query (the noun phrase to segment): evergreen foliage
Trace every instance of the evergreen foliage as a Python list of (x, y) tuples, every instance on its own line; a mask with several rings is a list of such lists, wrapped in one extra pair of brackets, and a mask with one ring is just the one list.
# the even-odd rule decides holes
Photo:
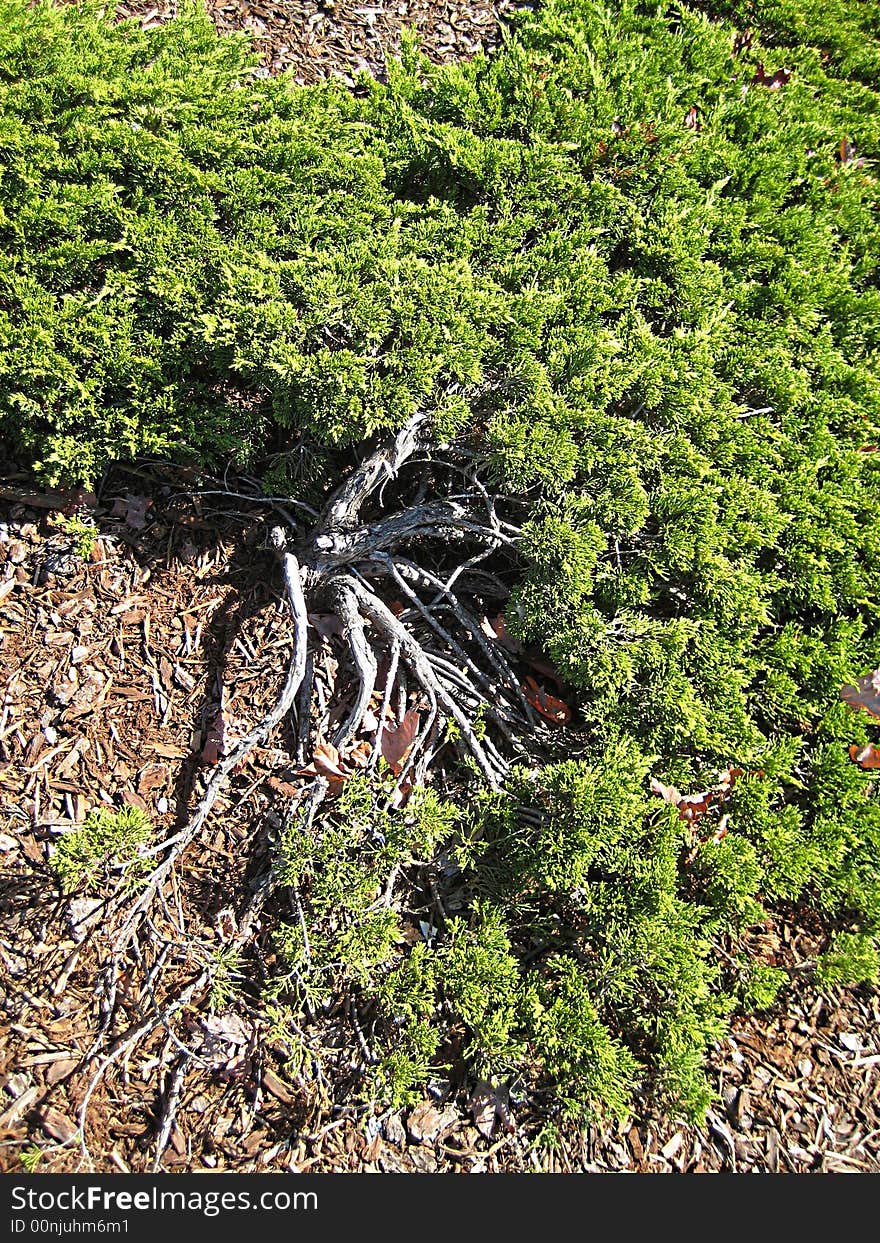
[[(760, 921), (776, 904), (808, 904), (848, 922), (820, 969), (826, 982), (876, 979), (880, 902), (880, 809), (876, 777), (851, 761), (847, 746), (868, 740), (872, 723), (840, 702), (841, 685), (880, 665), (880, 290), (878, 36), (860, 4), (757, 0), (713, 6), (769, 30), (770, 44), (738, 45), (732, 25), (680, 4), (551, 0), (522, 15), (497, 56), (436, 68), (409, 43), (385, 86), (362, 77), (356, 91), (253, 78), (244, 42), (219, 37), (197, 10), (153, 31), (110, 25), (95, 9), (0, 0), (0, 427), (11, 449), (47, 481), (92, 482), (113, 459), (149, 454), (283, 466), (292, 444), (322, 446), (321, 468), (290, 468), (288, 486), (327, 490), (333, 453), (429, 410), (438, 441), (464, 436), (478, 448), (488, 478), (529, 507), (521, 578), (506, 613), (511, 633), (544, 649), (574, 693), (584, 752), (537, 772), (518, 771), (503, 795), (480, 795), (465, 815), (428, 793), (400, 812), (381, 811), (376, 785), (354, 779), (318, 833), (289, 828), (281, 847), (285, 881), (301, 893), (303, 916), (279, 934), (293, 1006), (313, 1014), (343, 982), (371, 997), (386, 1020), (374, 1091), (400, 1102), (432, 1072), (461, 1060), (482, 1075), (520, 1075), (554, 1087), (569, 1118), (600, 1107), (622, 1115), (641, 1082), (697, 1116), (709, 1100), (701, 1063), (731, 1004), (770, 1005), (783, 978), (772, 964), (744, 962), (738, 980), (720, 968), (712, 940)], [(430, 860), (445, 841), (475, 896), (468, 909), (413, 949), (381, 896), (393, 870)], [(727, 833), (703, 839), (648, 787), (651, 778), (702, 791), (733, 764), (744, 771), (726, 803)], [(793, 72), (775, 88), (759, 80), (758, 65)]]
[(127, 891), (135, 891), (149, 870), (149, 862), (142, 852), (151, 842), (153, 831), (149, 818), (136, 807), (127, 806), (117, 811), (102, 807), (93, 811), (80, 827), (63, 835), (52, 857), (52, 867), (64, 892), (71, 893), (79, 889), (96, 892), (111, 880), (120, 881)]

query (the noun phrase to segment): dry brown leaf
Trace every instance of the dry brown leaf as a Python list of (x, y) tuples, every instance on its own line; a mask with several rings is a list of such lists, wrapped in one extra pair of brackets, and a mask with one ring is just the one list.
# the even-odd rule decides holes
[(156, 789), (164, 786), (168, 777), (168, 768), (163, 764), (155, 764), (143, 768), (138, 776), (137, 793), (144, 797)]
[(652, 777), (650, 784), (650, 790), (661, 797), (667, 802), (678, 807), (682, 800), (682, 796), (679, 790), (675, 787), (666, 785), (657, 779)]
[(788, 68), (782, 68), (772, 73), (767, 73), (764, 68), (763, 63), (759, 62), (754, 76), (752, 80), (753, 84), (763, 86), (771, 90), (777, 90), (788, 83), (792, 75), (792, 70)]
[(843, 700), (851, 707), (863, 710), (875, 717), (880, 718), (880, 668), (864, 675), (858, 679), (856, 685), (844, 685), (840, 693)]
[(69, 1144), (78, 1134), (78, 1128), (74, 1122), (54, 1108), (46, 1107), (38, 1115), (42, 1129), (48, 1136), (62, 1144)]
[(362, 741), (348, 752), (345, 758), (349, 762), (360, 768), (364, 768), (368, 766), (372, 751), (372, 747), (370, 743), (366, 741)]
[(309, 613), (308, 621), (322, 639), (328, 639), (332, 637), (342, 635), (343, 631), (342, 621), (334, 614), (319, 614)]
[(318, 743), (314, 749), (312, 765), (319, 774), (335, 780), (346, 780), (350, 774), (342, 767), (338, 750), (330, 743)]
[(149, 497), (127, 495), (125, 498), (116, 498), (110, 512), (111, 517), (121, 519), (130, 527), (137, 530), (143, 529), (146, 524), (146, 518), (147, 510), (154, 504)]
[(404, 716), (397, 728), (383, 730), (381, 741), (381, 753), (396, 777), (403, 771), (406, 759), (418, 733), (420, 722), (420, 712), (416, 709), (409, 709)]
[(509, 1109), (509, 1090), (503, 1085), (493, 1085), (489, 1080), (479, 1080), (469, 1103), (475, 1126), (484, 1138), (491, 1140), (499, 1129), (509, 1134), (515, 1132), (516, 1125)]
[(302, 791), (290, 783), (270, 775), (267, 779), (267, 785), (273, 790), (286, 798), (293, 799), (298, 798), (302, 795)]
[(439, 1111), (428, 1101), (424, 1101), (414, 1107), (407, 1122), (407, 1129), (411, 1139), (418, 1143), (431, 1143), (438, 1137), (443, 1124), (443, 1118)]
[(220, 709), (213, 718), (207, 730), (201, 753), (201, 758), (204, 763), (212, 766), (218, 763), (225, 750), (225, 741), (226, 721), (223, 713)]
[(292, 1105), (297, 1103), (297, 1098), (293, 1091), (268, 1067), (263, 1073), (262, 1082), (264, 1088), (283, 1104)]

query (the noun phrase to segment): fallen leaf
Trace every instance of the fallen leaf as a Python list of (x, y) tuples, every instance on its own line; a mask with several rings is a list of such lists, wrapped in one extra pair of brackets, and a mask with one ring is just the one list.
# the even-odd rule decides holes
[(443, 1118), (439, 1111), (428, 1101), (423, 1101), (414, 1108), (407, 1122), (407, 1130), (411, 1138), (417, 1143), (429, 1143), (434, 1141), (439, 1134), (443, 1124)]
[(875, 717), (880, 718), (880, 668), (860, 677), (855, 685), (844, 685), (840, 693), (843, 700), (851, 707), (863, 710)]
[(331, 742), (319, 742), (314, 751), (312, 762), (317, 769), (326, 777), (347, 778), (348, 774), (339, 761), (339, 753)]
[(144, 767), (138, 775), (137, 791), (140, 796), (145, 797), (154, 790), (164, 786), (168, 777), (168, 768), (163, 764), (155, 764)]
[(571, 720), (572, 712), (569, 706), (563, 701), (543, 690), (534, 678), (529, 676), (521, 687), (523, 693), (527, 701), (545, 718), (558, 725), (564, 725)]
[(308, 622), (322, 639), (328, 639), (332, 637), (342, 635), (343, 629), (341, 620), (334, 614), (315, 614), (309, 613)]
[(667, 802), (678, 807), (682, 800), (682, 796), (680, 792), (677, 788), (666, 785), (657, 779), (652, 777), (650, 784), (650, 790), (661, 797)]
[(297, 1103), (297, 1098), (291, 1089), (268, 1067), (263, 1073), (262, 1084), (266, 1091), (284, 1104), (292, 1105)]
[(201, 758), (204, 763), (210, 765), (216, 765), (224, 753), (225, 747), (225, 738), (226, 722), (222, 709), (216, 713), (208, 727), (201, 753)]
[(396, 777), (403, 769), (408, 755), (418, 733), (420, 722), (420, 712), (416, 709), (410, 709), (404, 715), (403, 719), (396, 728), (384, 730), (381, 739), (381, 753)]
[(841, 140), (840, 149), (840, 161), (843, 166), (863, 167), (865, 162), (864, 158), (857, 158), (855, 145), (847, 138)]
[(345, 758), (349, 762), (360, 768), (364, 768), (368, 766), (372, 751), (372, 747), (370, 743), (366, 741), (361, 741), (353, 748), (348, 752)]
[(237, 1015), (231, 1013), (223, 1015), (212, 1016), (202, 1020), (201, 1025), (204, 1031), (209, 1038), (237, 1046), (245, 1046), (249, 1044), (254, 1034), (254, 1028), (246, 1023)]
[(295, 799), (301, 797), (302, 791), (290, 783), (270, 775), (267, 779), (267, 785), (273, 790), (286, 798)]
[(723, 803), (744, 771), (740, 768), (730, 767), (719, 773), (717, 785), (713, 789), (683, 796), (675, 787), (666, 785), (657, 779), (652, 777), (650, 784), (651, 791), (678, 808), (680, 819), (690, 823), (695, 822), (702, 818), (714, 804)]
[(111, 517), (122, 519), (131, 528), (138, 530), (145, 528), (147, 510), (154, 504), (149, 497), (127, 495), (126, 497), (116, 499), (110, 512)]
[(319, 776), (324, 778), (328, 781), (331, 793), (338, 794), (343, 783), (348, 780), (351, 774), (343, 765), (337, 749), (331, 744), (318, 743), (315, 747), (312, 762), (303, 768), (297, 770), (297, 775), (314, 777)]
[(867, 770), (880, 769), (880, 749), (871, 743), (863, 747), (856, 745), (849, 746), (849, 754), (851, 759), (862, 768)]
[(77, 1067), (78, 1061), (71, 1059), (63, 1059), (55, 1062), (50, 1065), (46, 1072), (46, 1081), (49, 1086), (53, 1086), (58, 1083), (69, 1077)]
[(503, 1085), (493, 1085), (489, 1080), (480, 1080), (475, 1087), (469, 1105), (476, 1128), (487, 1140), (491, 1140), (498, 1128), (510, 1134), (515, 1132), (516, 1124), (509, 1110), (509, 1090)]
[(698, 111), (695, 106), (691, 106), (684, 119), (684, 123), (687, 128), (699, 131), (701, 127), (698, 117)]
[(496, 641), (510, 653), (516, 655), (522, 652), (522, 644), (510, 635), (503, 614), (491, 618), (485, 617), (481, 618), (480, 625), (481, 630), (486, 637)]
[(763, 63), (759, 62), (754, 76), (752, 80), (753, 84), (763, 86), (771, 90), (777, 90), (788, 83), (792, 75), (792, 70), (787, 68), (780, 69), (771, 74), (766, 73)]
[(540, 674), (554, 683), (559, 689), (563, 688), (564, 684), (555, 667), (549, 662), (537, 657), (527, 656), (528, 662), (530, 666), (536, 673)]
[(78, 943), (83, 941), (91, 930), (99, 921), (104, 904), (100, 899), (85, 897), (71, 899), (68, 903), (67, 910), (67, 919), (73, 939)]

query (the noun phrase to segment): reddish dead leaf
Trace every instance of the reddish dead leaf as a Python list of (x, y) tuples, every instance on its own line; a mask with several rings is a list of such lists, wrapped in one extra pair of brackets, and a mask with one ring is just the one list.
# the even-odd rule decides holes
[(42, 1129), (48, 1136), (63, 1145), (70, 1144), (79, 1133), (77, 1125), (69, 1118), (56, 1109), (49, 1107), (44, 1107), (37, 1115)]
[(516, 655), (522, 652), (522, 644), (509, 633), (503, 615), (498, 615), (490, 619), (484, 616), (480, 622), (480, 628), (484, 635), (491, 640), (496, 641), (510, 653)]
[(527, 701), (546, 719), (557, 725), (566, 725), (571, 719), (572, 713), (570, 708), (565, 702), (550, 694), (540, 687), (534, 678), (529, 676), (521, 687), (523, 693)]
[[(717, 785), (709, 790), (689, 795), (682, 795), (678, 789), (653, 778), (650, 783), (650, 790), (678, 809), (680, 819), (689, 825), (691, 836), (691, 848), (685, 859), (686, 866), (693, 863), (701, 847), (709, 842), (720, 842), (727, 835), (730, 817), (726, 813), (716, 820), (714, 829), (703, 830), (702, 835), (697, 827), (707, 814), (719, 811), (722, 804), (726, 801), (736, 782), (745, 773), (741, 768), (730, 767), (719, 772)], [(759, 769), (750, 775), (763, 776), (763, 772)]]
[(738, 779), (744, 775), (744, 769), (731, 767), (719, 773), (718, 791), (724, 797), (733, 787)]
[(391, 806), (396, 809), (406, 806), (414, 788), (412, 781), (407, 779), (394, 788), (390, 797)]
[(388, 605), (389, 610), (395, 617), (399, 617), (406, 610), (406, 606), (399, 600), (393, 600)]
[(860, 677), (855, 685), (844, 685), (840, 693), (843, 700), (851, 707), (863, 710), (875, 717), (880, 718), (880, 668)]
[(716, 829), (712, 835), (711, 840), (716, 843), (721, 841), (727, 835), (730, 817), (729, 814), (725, 814), (721, 819)]
[(168, 768), (162, 764), (148, 765), (139, 773), (137, 791), (144, 798), (154, 790), (164, 786), (168, 776)]
[(684, 121), (685, 127), (697, 131), (701, 129), (697, 108), (692, 105), (685, 117)]
[(855, 745), (850, 746), (849, 753), (851, 759), (862, 768), (867, 770), (880, 769), (880, 748), (872, 744), (868, 744), (862, 747)]
[(225, 751), (225, 736), (226, 722), (222, 711), (218, 711), (208, 728), (201, 754), (201, 759), (205, 764), (216, 765)]
[(302, 791), (290, 783), (282, 780), (273, 776), (267, 777), (267, 785), (274, 791), (286, 798), (293, 799), (301, 797)]
[(864, 158), (857, 158), (856, 149), (854, 145), (848, 138), (843, 138), (841, 142), (839, 151), (841, 164), (845, 166), (863, 167), (865, 163)]
[(145, 813), (149, 813), (150, 809), (144, 799), (134, 791), (124, 790), (121, 796), (124, 803)]
[(153, 502), (150, 498), (129, 495), (125, 497), (116, 499), (111, 510), (111, 517), (122, 519), (130, 527), (137, 530), (143, 529), (146, 524), (146, 515)]
[(769, 75), (765, 70), (763, 64), (759, 62), (754, 76), (752, 80), (754, 85), (759, 85), (771, 90), (777, 90), (788, 83), (792, 75), (792, 69), (782, 68)]
[(395, 776), (399, 775), (403, 768), (410, 750), (417, 735), (420, 723), (420, 712), (416, 709), (410, 709), (405, 714), (397, 728), (383, 730), (381, 741), (381, 752)]
[(701, 819), (711, 807), (717, 796), (715, 792), (710, 791), (706, 793), (684, 796), (678, 805), (681, 819), (689, 823)]

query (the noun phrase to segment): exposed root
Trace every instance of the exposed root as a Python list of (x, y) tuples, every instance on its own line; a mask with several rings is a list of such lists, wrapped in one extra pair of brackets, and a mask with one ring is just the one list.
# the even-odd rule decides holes
[(305, 672), (307, 645), (307, 613), (299, 564), (295, 556), (286, 550), (285, 536), (281, 527), (272, 530), (272, 542), (279, 559), (295, 626), (293, 651), (284, 685), (274, 706), (216, 767), (196, 808), (184, 829), (173, 837), (173, 845), (160, 865), (153, 871), (142, 892), (132, 907), (116, 938), (115, 951), (118, 957), (124, 953), (138, 925), (186, 847), (195, 839), (208, 816), (227, 778), (269, 734), (291, 709)]
[[(101, 976), (102, 1028), (88, 1061), (98, 1060), (79, 1112), (83, 1157), (89, 1157), (85, 1136), (89, 1103), (107, 1070), (163, 1025), (180, 1054), (166, 1084), (157, 1131), (153, 1170), (158, 1170), (168, 1144), (189, 1068), (202, 1062), (198, 1052), (174, 1034), (171, 1021), (211, 988), (211, 966), (204, 966), (204, 950), (189, 944), (175, 884), (180, 859), (202, 830), (223, 787), (289, 714), (295, 715), (293, 757), (303, 769), (318, 738), (327, 738), (332, 707), (323, 688), (318, 647), (309, 648), (308, 609), (333, 608), (350, 660), (336, 685), (352, 684), (351, 700), (332, 740), (341, 757), (356, 739), (362, 767), (374, 772), (382, 756), (385, 733), (422, 714), (396, 775), (388, 806), (404, 801), (411, 789), (426, 782), (440, 752), (459, 751), (492, 789), (501, 788), (512, 762), (540, 740), (543, 726), (523, 693), (512, 659), (481, 630), (482, 597), (502, 600), (508, 591), (501, 577), (512, 566), (520, 528), (498, 517), (496, 503), (463, 450), (463, 461), (434, 464), (457, 476), (445, 495), (428, 494), (435, 473), (404, 481), (403, 470), (425, 440), (426, 415), (412, 417), (391, 442), (367, 456), (328, 500), (321, 514), (299, 505), (315, 522), (308, 533), (290, 519), (282, 498), (273, 498), (273, 510), (289, 524), (272, 527), (270, 540), (278, 560), (293, 624), (292, 651), (283, 683), (270, 710), (214, 767), (186, 824), (151, 850), (159, 860), (136, 899), (114, 898), (110, 913), (123, 918), (110, 937), (111, 955)], [(122, 967), (133, 958), (146, 972), (139, 999), (149, 1001), (149, 1014), (103, 1053), (99, 1052), (115, 1017)], [(253, 940), (262, 910), (280, 883), (272, 872), (265, 873), (238, 918), (238, 930), (229, 947), (243, 947)], [(320, 775), (293, 802), (288, 825), (309, 834), (331, 785)], [(158, 998), (170, 964), (194, 955), (199, 967), (191, 981), (169, 1001)], [(373, 1059), (351, 998), (348, 1012), (365, 1062)], [(380, 509), (386, 494), (398, 508), (368, 521), (363, 517), (368, 501)], [(308, 930), (299, 893), (290, 894), (309, 956)], [(152, 923), (164, 907), (175, 950)], [(381, 598), (379, 584), (391, 587), (403, 604)], [(395, 867), (385, 900), (390, 901)]]
[(469, 720), (456, 701), (433, 671), (424, 649), (378, 597), (353, 579), (350, 583), (362, 609), (391, 642), (397, 640), (403, 657), (421, 686), (433, 701), (442, 705), (458, 726), (467, 748), (482, 774), (493, 789), (498, 789), (506, 773), (506, 766), (498, 768), (490, 761)]
[(352, 655), (359, 677), (359, 689), (350, 714), (334, 738), (334, 744), (339, 750), (349, 742), (362, 722), (375, 688), (378, 670), (376, 658), (366, 638), (364, 624), (358, 612), (356, 598), (345, 578), (333, 579), (330, 586), (336, 605), (337, 611), (349, 640)]

